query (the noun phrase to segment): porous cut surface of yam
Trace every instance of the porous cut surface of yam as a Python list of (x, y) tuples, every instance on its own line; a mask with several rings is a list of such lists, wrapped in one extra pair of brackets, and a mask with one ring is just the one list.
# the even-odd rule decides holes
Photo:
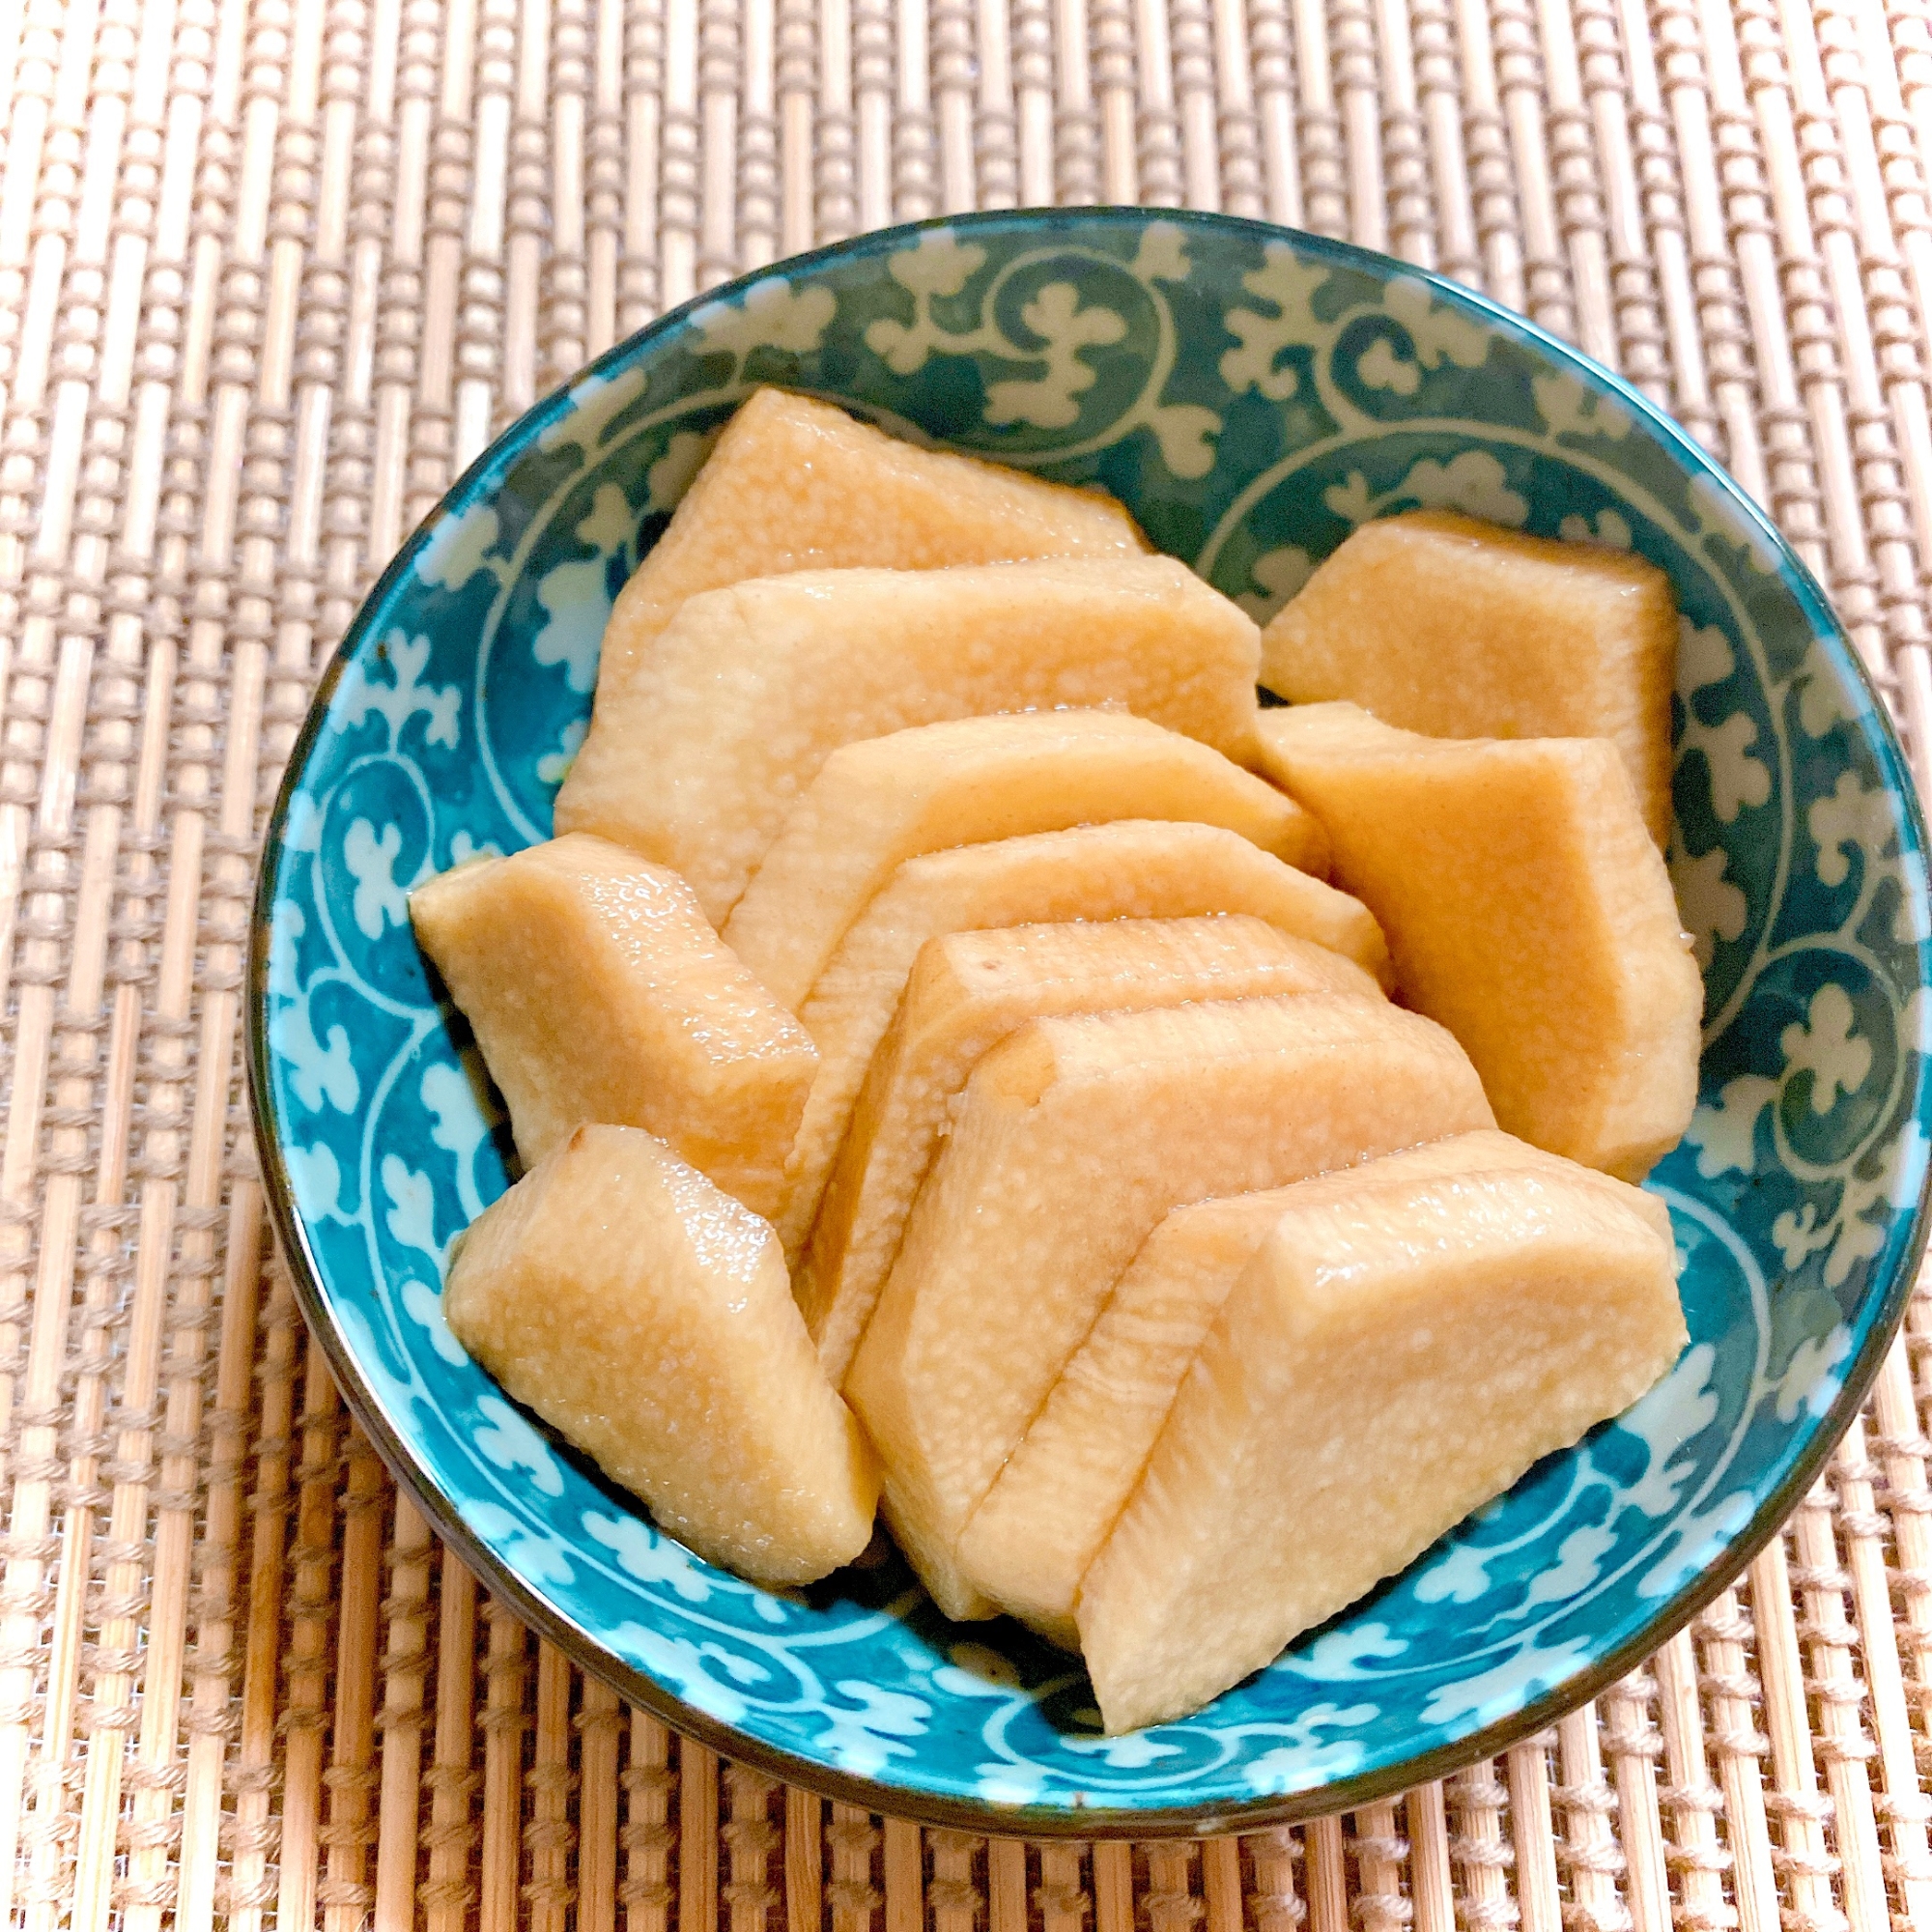
[(589, 1125), (577, 1130), (470, 1226), (450, 1267), (442, 1303), (452, 1333), (505, 1387), (649, 1505), (660, 1525), (703, 1557), (760, 1583), (811, 1581), (858, 1556), (870, 1538), (878, 1486), (873, 1460), (852, 1416), (824, 1377), (791, 1295), (781, 1252), (769, 1227), (642, 1129)]
[(756, 1213), (777, 1211), (786, 1158), (818, 1064), (810, 1037), (721, 942), (684, 882), (667, 868), (597, 838), (573, 834), (502, 858), (476, 861), (425, 882), (409, 900), (415, 932), (473, 1029), (490, 1073), (503, 1094), (522, 1159), (533, 1165), (585, 1120), (646, 1127)]
[(960, 1564), (1000, 1606), (1066, 1648), (1078, 1648), (1072, 1611), (1081, 1579), (1132, 1492), (1179, 1385), (1234, 1283), (1285, 1212), (1344, 1195), (1371, 1179), (1378, 1183), (1505, 1169), (1540, 1169), (1596, 1179), (1652, 1216), (1662, 1237), (1669, 1239), (1668, 1214), (1660, 1202), (1497, 1131), (1479, 1129), (1286, 1186), (1176, 1208), (1149, 1236), (960, 1539)]
[(943, 1138), (951, 1106), (983, 1054), (1026, 1021), (1050, 1014), (1158, 1007), (1196, 1000), (1317, 991), (1383, 997), (1376, 980), (1355, 962), (1252, 917), (1236, 914), (1211, 918), (1088, 921), (941, 935), (922, 947), (890, 1032), (874, 1055), (842, 1140), (798, 1272), (796, 1290), (830, 1378), (840, 1384), (897, 1250), (907, 1213)]
[(1336, 877), (1375, 910), (1388, 936), (1403, 998), (1454, 1032), (1478, 1066), (1502, 1127), (1539, 1146), (1629, 1179), (1638, 1179), (1682, 1137), (1696, 1100), (1703, 986), (1662, 855), (1647, 835), (1623, 765), (1601, 739), (1447, 740), (1403, 731), (1347, 704), (1269, 711), (1264, 732), (1270, 772), (1321, 817), (1330, 834)]
[(917, 725), (987, 713), (1118, 704), (1246, 763), (1255, 759), (1259, 632), (1247, 615), (1170, 557), (1046, 559), (929, 571), (841, 570), (757, 579), (690, 598), (666, 625), (621, 697), (599, 695), (597, 721), (555, 803), (556, 829), (594, 832), (633, 846), (686, 876), (714, 923), (725, 920), (800, 796), (838, 746)]
[(780, 1230), (789, 1255), (801, 1252), (869, 1064), (889, 1027), (922, 945), (938, 934), (1032, 923), (1244, 913), (1343, 954), (1380, 979), (1388, 970), (1381, 933), (1361, 903), (1270, 856), (1226, 828), (1185, 823), (1122, 820), (924, 855), (906, 863), (848, 930), (799, 1014), (820, 1054), (820, 1063), (789, 1157)]
[(1519, 1167), (1495, 1173), (1376, 1182), (1366, 1169), (1358, 1191), (1284, 1211), (1227, 1297), (1180, 1386), (1134, 1493), (1080, 1586), (1076, 1629), (1108, 1732), (1133, 1730), (1194, 1711), (1411, 1560), (1472, 1510), (1509, 1488), (1533, 1463), (1627, 1407), (1667, 1371), (1686, 1340), (1671, 1246), (1646, 1212), (1609, 1195), (1607, 1181)]
[(926, 852), (1118, 819), (1177, 820), (1224, 826), (1298, 868), (1321, 877), (1327, 868), (1326, 839), (1318, 820), (1280, 790), (1197, 741), (1122, 711), (1075, 710), (984, 716), (916, 727), (846, 746), (833, 753), (788, 816), (724, 927), (724, 939), (775, 996), (796, 1011), (848, 928), (901, 863)]
[(896, 1262), (844, 1386), (882, 1457), (888, 1520), (943, 1609), (957, 1616), (987, 1602), (957, 1564), (957, 1539), (1145, 1238), (1170, 1209), (1195, 1200), (1275, 1185), (1419, 1142), (1494, 1124), (1472, 1067), (1448, 1035), (1423, 1018), (1352, 994), (1308, 994), (1035, 1020), (989, 1052), (967, 1084), (944, 1150), (917, 1199)]
[(1503, 738), (1604, 736), (1617, 746), (1653, 840), (1665, 847), (1671, 824), (1671, 703), (1680, 627), (1673, 590), (1662, 571), (1628, 552), (1529, 536), (1447, 511), (1428, 510), (1372, 522), (1345, 540), (1264, 633), (1262, 682), (1292, 702), (1353, 701), (1393, 725), (1441, 736)]

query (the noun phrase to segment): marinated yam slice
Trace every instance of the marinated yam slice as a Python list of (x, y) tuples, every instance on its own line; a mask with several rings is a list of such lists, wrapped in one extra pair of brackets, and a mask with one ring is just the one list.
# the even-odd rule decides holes
[(1470, 1511), (1507, 1489), (1534, 1463), (1626, 1408), (1666, 1371), (1686, 1341), (1670, 1246), (1645, 1212), (1612, 1195), (1601, 1179), (1521, 1169), (1455, 1179), (1362, 1180), (1360, 1191), (1286, 1209), (1232, 1291), (1185, 1377), (1135, 1492), (1079, 1588), (1076, 1628), (1107, 1731), (1116, 1734), (1191, 1713), (1413, 1558)]
[(1384, 923), (1404, 999), (1455, 1033), (1482, 1074), (1500, 1126), (1534, 1144), (1631, 1180), (1638, 1179), (1680, 1139), (1695, 1103), (1703, 988), (1661, 854), (1647, 837), (1617, 753), (1600, 739), (1447, 741), (1400, 730), (1349, 704), (1269, 711), (1264, 724), (1268, 770), (1327, 825), (1338, 881), (1363, 899)]
[(957, 1539), (1145, 1238), (1171, 1208), (1208, 1197), (1268, 1187), (1429, 1139), (1494, 1124), (1474, 1071), (1449, 1036), (1423, 1018), (1354, 995), (1312, 994), (1034, 1020), (981, 1060), (955, 1110), (951, 1134), (913, 1208), (900, 1252), (847, 1378), (846, 1393), (881, 1456), (888, 1520), (943, 1611), (952, 1616), (989, 1614), (989, 1603), (957, 1562)]
[(1052, 1014), (1171, 1006), (1189, 1001), (1320, 991), (1381, 998), (1378, 982), (1356, 963), (1308, 941), (1290, 937), (1258, 918), (1233, 917), (1101, 921), (952, 933), (931, 939), (921, 949), (891, 1030), (872, 1059), (826, 1189), (795, 1286), (829, 1378), (839, 1386), (895, 1259), (908, 1213), (940, 1142), (949, 1111), (982, 1054), (1028, 1020)]
[(867, 567), (909, 570), (1052, 555), (1139, 555), (1148, 548), (1126, 511), (1104, 496), (1038, 480), (1011, 469), (913, 445), (810, 398), (769, 387), (754, 392), (732, 415), (662, 535), (620, 592), (605, 633), (591, 729), (575, 764), (570, 790), (589, 796), (611, 785), (623, 792), (634, 781), (624, 724), (637, 703), (636, 686), (658, 635), (687, 598), (753, 578), (832, 568)]
[(1182, 1380), (1232, 1287), (1286, 1211), (1349, 1197), (1364, 1188), (1507, 1172), (1553, 1172), (1613, 1192), (1671, 1240), (1667, 1209), (1650, 1196), (1497, 1131), (1479, 1129), (1292, 1185), (1176, 1208), (1150, 1235), (959, 1540), (960, 1567), (1000, 1605), (1066, 1649), (1079, 1647), (1073, 1613), (1080, 1582), (1131, 1495)]
[(987, 713), (1116, 703), (1241, 760), (1254, 761), (1259, 631), (1245, 614), (1170, 557), (1134, 556), (963, 566), (943, 571), (846, 570), (760, 579), (690, 598), (668, 623), (634, 676), (598, 700), (599, 758), (581, 754), (556, 801), (556, 828), (600, 833), (672, 867), (689, 880), (710, 919), (723, 924), (796, 801), (838, 747), (906, 727)]
[(759, 1582), (786, 1585), (812, 1581), (859, 1555), (870, 1538), (877, 1492), (876, 1467), (853, 1417), (823, 1376), (790, 1292), (781, 1250), (768, 1226), (639, 1128), (589, 1124), (579, 1128), (471, 1225), (451, 1264), (442, 1303), (451, 1331), (502, 1385), (649, 1505), (660, 1525), (701, 1556)]
[(1262, 683), (1294, 703), (1350, 699), (1395, 726), (1450, 737), (1516, 738), (1603, 736), (1615, 743), (1637, 795), (1650, 836), (1666, 845), (1671, 822), (1671, 715), (1679, 619), (1668, 578), (1631, 554), (1527, 536), (1445, 511), (1419, 511), (1365, 525), (1349, 537), (1268, 625), (1263, 642)]
[(1031, 923), (1244, 913), (1344, 954), (1379, 978), (1387, 971), (1384, 945), (1373, 920), (1358, 902), (1277, 860), (1225, 828), (1180, 823), (1123, 820), (924, 855), (906, 863), (854, 923), (801, 1010), (800, 1020), (819, 1050), (820, 1063), (787, 1164), (785, 1202), (778, 1223), (789, 1256), (797, 1256), (810, 1226), (871, 1058), (890, 1026), (921, 947), (935, 935)]
[(1326, 839), (1314, 816), (1275, 788), (1199, 742), (1124, 712), (1087, 710), (977, 717), (911, 728), (835, 750), (792, 810), (724, 930), (727, 942), (779, 1001), (795, 1010), (803, 1004), (844, 933), (901, 863), (926, 852), (1123, 818), (1199, 822), (1226, 827), (1289, 864), (1319, 876), (1327, 870)]
[(514, 854), (459, 867), (417, 887), (409, 901), (415, 933), (473, 1028), (487, 1065), (508, 1106), (519, 1153), (530, 1167), (586, 1120), (639, 1126), (661, 1135), (680, 1155), (757, 1214), (777, 1211), (786, 1158), (818, 1062), (810, 1037), (718, 938), (682, 879), (661, 867), (597, 838), (572, 835)]

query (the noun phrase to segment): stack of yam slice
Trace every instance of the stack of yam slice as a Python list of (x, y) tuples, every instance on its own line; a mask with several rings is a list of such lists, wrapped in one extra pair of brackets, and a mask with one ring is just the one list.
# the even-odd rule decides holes
[[(1264, 635), (1236, 606), (1146, 543), (1106, 497), (901, 442), (810, 399), (763, 390), (740, 410), (612, 613), (591, 724), (546, 844), (425, 880), (411, 902), (421, 944), (474, 1030), (528, 1171), (461, 1243), (444, 1293), (452, 1330), (510, 1392), (584, 1449), (696, 1551), (765, 1582), (823, 1577), (865, 1546), (876, 1506), (942, 1609), (957, 1619), (1010, 1613), (1087, 1660), (1109, 1731), (1195, 1710), (1659, 1378), (1684, 1342), (1668, 1219), (1634, 1184), (1684, 1129), (1694, 1094), (1701, 991), (1659, 849), (1667, 815), (1670, 586), (1641, 562), (1422, 515), (1359, 531)], [(1431, 635), (1374, 626), (1399, 584), (1428, 577)], [(1589, 669), (1587, 724), (1536, 698), (1563, 666)], [(1298, 701), (1260, 710), (1258, 678)]]

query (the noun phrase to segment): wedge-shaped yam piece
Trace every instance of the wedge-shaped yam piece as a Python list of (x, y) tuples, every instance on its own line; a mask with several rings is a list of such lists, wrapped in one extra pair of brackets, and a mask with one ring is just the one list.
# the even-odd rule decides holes
[(1376, 1182), (1366, 1171), (1358, 1192), (1286, 1209), (1231, 1293), (1182, 1383), (1136, 1491), (1078, 1592), (1077, 1632), (1108, 1732), (1130, 1730), (1190, 1713), (1270, 1660), (1290, 1641), (1404, 1567), (1473, 1509), (1507, 1489), (1535, 1462), (1627, 1407), (1666, 1371), (1686, 1341), (1671, 1247), (1649, 1216), (1595, 1179), (1520, 1167), (1509, 1173)]
[(1235, 1282), (1287, 1211), (1349, 1197), (1366, 1185), (1443, 1179), (1499, 1172), (1548, 1172), (1595, 1184), (1646, 1215), (1665, 1241), (1671, 1238), (1667, 1209), (1652, 1197), (1497, 1131), (1481, 1129), (1285, 1187), (1208, 1201), (1174, 1209), (1149, 1236), (959, 1540), (960, 1567), (991, 1599), (1066, 1649), (1078, 1648), (1073, 1610), (1081, 1581), (1140, 1479), (1181, 1381)]
[(582, 1122), (645, 1126), (755, 1213), (776, 1211), (787, 1155), (818, 1061), (809, 1036), (719, 940), (682, 879), (602, 838), (575, 835), (442, 873), (413, 891), (410, 908), (417, 936), (474, 1030), (485, 1061), (507, 1104), (519, 1152), (532, 1166)]
[(952, 1102), (984, 1053), (1028, 1020), (1052, 1014), (1174, 1006), (1187, 1001), (1311, 992), (1349, 992), (1378, 1000), (1381, 988), (1362, 968), (1334, 952), (1286, 935), (1259, 919), (1238, 915), (1216, 918), (1106, 921), (961, 932), (932, 939), (921, 950), (891, 1030), (872, 1060), (825, 1192), (795, 1287), (829, 1377), (840, 1385), (899, 1246), (906, 1216), (934, 1156)]
[(1206, 745), (1126, 713), (1089, 710), (979, 717), (913, 728), (848, 745), (833, 753), (792, 810), (724, 928), (724, 939), (779, 1000), (797, 1010), (852, 923), (904, 861), (926, 852), (1123, 818), (1186, 821), (1224, 826), (1296, 867), (1321, 876), (1327, 868), (1326, 838), (1313, 814)]
[(604, 637), (592, 727), (579, 762), (591, 772), (608, 759), (621, 768), (628, 756), (608, 727), (624, 716), (635, 680), (668, 620), (689, 597), (753, 578), (857, 566), (910, 570), (1052, 555), (1136, 555), (1147, 546), (1125, 510), (1106, 497), (1042, 481), (1000, 466), (912, 445), (811, 399), (774, 388), (755, 391), (731, 417), (661, 537), (620, 592)]
[(557, 829), (597, 832), (645, 852), (686, 875), (713, 922), (723, 923), (805, 788), (838, 746), (923, 724), (988, 713), (1115, 702), (1241, 760), (1254, 761), (1259, 631), (1245, 614), (1171, 557), (1127, 557), (991, 564), (940, 571), (847, 570), (757, 580), (689, 599), (666, 627), (624, 695), (599, 697), (599, 724), (555, 801)]
[(1172, 1208), (1208, 1197), (1275, 1185), (1425, 1140), (1494, 1124), (1473, 1070), (1449, 1036), (1421, 1017), (1353, 995), (1314, 994), (1036, 1020), (990, 1051), (967, 1084), (945, 1148), (916, 1201), (899, 1255), (847, 1378), (846, 1393), (881, 1454), (888, 1519), (942, 1609), (953, 1616), (986, 1612), (986, 1602), (957, 1565), (957, 1539), (1145, 1238)]
[(935, 853), (908, 862), (849, 930), (799, 1015), (820, 1053), (820, 1064), (790, 1155), (780, 1233), (795, 1257), (810, 1226), (872, 1055), (886, 1034), (922, 945), (940, 934), (1031, 923), (1244, 913), (1344, 954), (1380, 978), (1388, 968), (1379, 930), (1360, 903), (1273, 858), (1225, 828), (1178, 823), (1122, 821)]
[(506, 1388), (649, 1505), (660, 1525), (702, 1556), (762, 1583), (801, 1583), (822, 1577), (861, 1553), (870, 1537), (877, 1493), (876, 1467), (851, 1414), (824, 1378), (793, 1300), (779, 1245), (768, 1226), (641, 1129), (592, 1124), (581, 1127), (478, 1218), (463, 1238), (444, 1287), (443, 1311), (455, 1336)]
[(1445, 511), (1421, 511), (1365, 525), (1344, 542), (1266, 628), (1261, 681), (1292, 702), (1352, 700), (1396, 726), (1451, 737), (1607, 736), (1622, 756), (1655, 842), (1666, 844), (1671, 821), (1671, 718), (1679, 620), (1669, 581), (1660, 570), (1633, 554), (1522, 535)]
[(1125, 509), (1104, 495), (1050, 483), (999, 465), (910, 444), (812, 398), (767, 387), (748, 397), (724, 428), (663, 534), (621, 592), (606, 637), (605, 675), (639, 655), (687, 597), (753, 577), (845, 566), (916, 569), (1042, 556), (1142, 554), (1148, 547)]
[(1264, 726), (1270, 771), (1328, 825), (1338, 879), (1375, 909), (1386, 928), (1404, 999), (1454, 1032), (1481, 1071), (1501, 1126), (1534, 1144), (1626, 1179), (1639, 1179), (1683, 1134), (1696, 1098), (1702, 986), (1661, 855), (1648, 838), (1615, 752), (1601, 740), (1449, 741), (1400, 731), (1347, 704), (1271, 711)]

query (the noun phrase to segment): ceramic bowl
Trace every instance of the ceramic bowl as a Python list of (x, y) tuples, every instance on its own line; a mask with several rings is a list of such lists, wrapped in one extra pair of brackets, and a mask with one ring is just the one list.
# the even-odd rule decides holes
[[(252, 1083), (266, 1175), (303, 1307), (356, 1413), (403, 1484), (495, 1593), (624, 1694), (737, 1759), (876, 1809), (1027, 1835), (1200, 1832), (1343, 1807), (1500, 1748), (1628, 1670), (1739, 1571), (1810, 1482), (1864, 1390), (1899, 1317), (1918, 1254), (1927, 1148), (1927, 898), (1921, 822), (1893, 732), (1818, 587), (1740, 489), (1643, 397), (1531, 326), (1451, 285), (1353, 248), (1229, 218), (1122, 210), (984, 215), (875, 235), (760, 271), (658, 322), (522, 419), (467, 473), (383, 576), (330, 667), (288, 772), (264, 856), (251, 966)], [(508, 1181), (503, 1122), (461, 1021), (436, 998), (406, 919), (409, 887), (468, 855), (549, 837), (554, 792), (585, 727), (605, 614), (736, 403), (766, 382), (825, 396), (900, 434), (1112, 491), (1154, 541), (1264, 618), (1362, 521), (1421, 504), (1641, 553), (1670, 574), (1683, 613), (1671, 869), (1708, 985), (1699, 1106), (1688, 1137), (1649, 1181), (1674, 1215), (1691, 1343), (1671, 1375), (1627, 1415), (1542, 1464), (1388, 1583), (1187, 1721), (1104, 1740), (1082, 1671), (1009, 1624), (950, 1626), (893, 1556), (794, 1594), (753, 1588), (696, 1559), (497, 1389), (444, 1326), (439, 1286), (452, 1238)]]

